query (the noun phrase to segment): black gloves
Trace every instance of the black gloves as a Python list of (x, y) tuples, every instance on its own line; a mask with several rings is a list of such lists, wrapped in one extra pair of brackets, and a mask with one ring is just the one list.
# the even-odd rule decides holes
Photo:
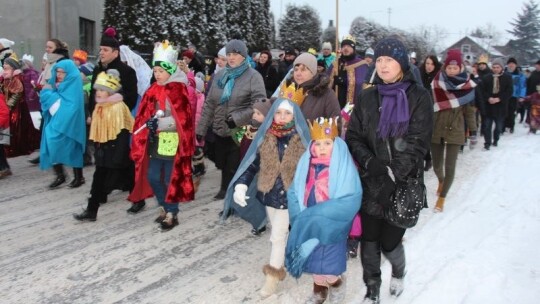
[(386, 175), (383, 179), (383, 184), (381, 189), (377, 197), (377, 202), (383, 206), (389, 206), (391, 203), (392, 196), (394, 193), (396, 189), (396, 185), (388, 175)]
[(146, 122), (146, 126), (149, 130), (149, 132), (153, 135), (155, 135), (158, 128), (158, 119), (156, 118), (151, 118)]
[(229, 129), (233, 129), (237, 127), (237, 126), (233, 119), (231, 115), (230, 114), (227, 118), (226, 123), (229, 128)]
[(379, 160), (375, 157), (373, 157), (368, 161), (366, 169), (368, 174), (373, 177), (378, 176), (380, 176), (388, 173), (388, 168)]

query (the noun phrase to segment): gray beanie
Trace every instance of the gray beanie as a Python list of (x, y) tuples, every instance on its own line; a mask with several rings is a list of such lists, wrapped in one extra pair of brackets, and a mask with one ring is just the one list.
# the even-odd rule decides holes
[(295, 60), (293, 64), (293, 68), (294, 67), (299, 64), (303, 64), (313, 75), (317, 75), (317, 60), (315, 56), (309, 53), (302, 53), (302, 54), (298, 56)]
[(229, 41), (225, 47), (227, 55), (229, 53), (235, 53), (239, 54), (245, 58), (249, 57), (248, 56), (248, 51), (245, 43), (241, 40), (234, 39), (230, 41)]
[(497, 58), (492, 61), (492, 66), (494, 65), (498, 65), (502, 67), (503, 68), (505, 67), (504, 60), (503, 62), (502, 58)]

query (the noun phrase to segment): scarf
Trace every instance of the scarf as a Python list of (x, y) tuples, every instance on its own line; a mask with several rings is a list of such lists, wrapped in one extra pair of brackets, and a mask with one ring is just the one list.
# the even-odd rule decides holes
[(500, 84), (499, 79), (502, 74), (502, 73), (500, 74), (493, 74), (493, 87), (492, 91), (493, 95), (498, 95), (500, 91)]
[(232, 93), (235, 83), (235, 79), (241, 75), (250, 67), (246, 59), (237, 67), (233, 68), (228, 65), (226, 67), (223, 76), (219, 79), (218, 84), (219, 88), (223, 89), (222, 95), (220, 99), (220, 105), (228, 102)]
[(284, 125), (277, 124), (274, 120), (272, 123), (269, 129), (268, 128), (268, 132), (275, 136), (279, 138), (287, 135), (292, 133), (295, 129), (295, 124), (293, 119), (292, 121)]
[(379, 94), (382, 98), (382, 105), (380, 109), (380, 117), (377, 132), (379, 137), (384, 139), (390, 137), (397, 137), (403, 135), (407, 132), (410, 118), (408, 101), (406, 93), (406, 89), (410, 86), (411, 82), (397, 82), (392, 84), (381, 84), (377, 85)]
[(437, 112), (453, 108), (457, 108), (471, 102), (475, 99), (475, 91), (476, 83), (471, 80), (469, 75), (465, 72), (463, 72), (453, 77), (449, 77), (444, 71), (440, 71), (435, 77), (432, 83), (432, 90), (434, 98), (434, 112)]

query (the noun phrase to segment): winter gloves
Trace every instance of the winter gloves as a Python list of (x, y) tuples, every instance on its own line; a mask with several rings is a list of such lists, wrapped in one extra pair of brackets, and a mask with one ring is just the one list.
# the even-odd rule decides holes
[(248, 186), (244, 184), (237, 184), (234, 189), (233, 199), (235, 203), (243, 207), (247, 206), (247, 204), (246, 200), (250, 198), (246, 195), (247, 189), (248, 191)]
[(237, 127), (236, 122), (235, 124), (234, 120), (230, 114), (227, 118), (226, 123), (229, 128), (229, 129), (233, 129)]
[(146, 122), (146, 125), (149, 131), (152, 135), (155, 135), (158, 128), (158, 118), (152, 118)]
[(383, 179), (384, 179), (382, 187), (377, 197), (377, 202), (383, 206), (390, 206), (391, 202), (392, 195), (393, 195), (396, 189), (396, 187), (395, 182), (391, 179), (389, 175), (385, 175)]

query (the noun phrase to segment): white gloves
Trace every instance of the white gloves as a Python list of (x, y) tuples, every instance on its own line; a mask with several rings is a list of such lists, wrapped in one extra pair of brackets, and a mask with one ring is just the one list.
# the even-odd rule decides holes
[(243, 207), (247, 206), (247, 204), (246, 200), (250, 198), (246, 195), (247, 189), (248, 191), (248, 186), (244, 184), (237, 184), (234, 189), (233, 199), (235, 203)]

